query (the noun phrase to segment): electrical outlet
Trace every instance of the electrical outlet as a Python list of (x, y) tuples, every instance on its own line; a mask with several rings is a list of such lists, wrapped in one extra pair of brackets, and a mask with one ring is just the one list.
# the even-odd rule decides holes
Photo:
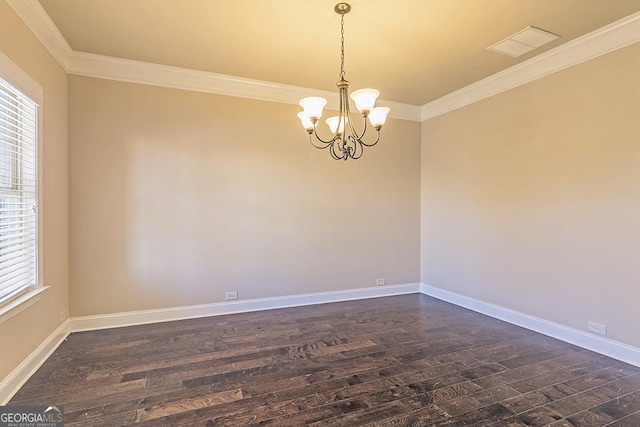
[(598, 334), (602, 335), (606, 335), (606, 325), (601, 324), (590, 321), (588, 321), (588, 331)]
[(66, 310), (62, 310), (59, 315), (59, 319), (60, 323), (64, 322), (67, 318), (67, 314)]
[(378, 280), (377, 278), (376, 285), (378, 286), (382, 286), (386, 284), (386, 279), (384, 278), (379, 278)]
[(237, 300), (238, 298), (238, 292), (236, 291), (232, 291), (234, 292), (226, 292), (225, 295), (225, 300), (229, 301), (232, 300)]

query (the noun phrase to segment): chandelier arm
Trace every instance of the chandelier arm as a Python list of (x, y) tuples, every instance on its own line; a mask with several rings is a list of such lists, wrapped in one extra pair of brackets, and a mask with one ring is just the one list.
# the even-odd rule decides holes
[(344, 120), (343, 125), (343, 143), (344, 141), (344, 137), (347, 133), (348, 127), (350, 125), (349, 121), (350, 117), (349, 116), (348, 93), (347, 86), (348, 88), (348, 82), (346, 86), (340, 87), (339, 93), (340, 99), (339, 116), (338, 129), (339, 127), (341, 119)]
[[(333, 139), (328, 140), (324, 140), (318, 135), (317, 130), (318, 129), (314, 128), (313, 134), (316, 138), (319, 141), (324, 144), (331, 144), (336, 140), (337, 136), (335, 133), (332, 138)], [(311, 143), (315, 146), (315, 144)]]
[(320, 149), (324, 149), (328, 148), (331, 144), (331, 141), (326, 142), (321, 140), (316, 136), (316, 139), (320, 141), (320, 142), (325, 145), (316, 145), (316, 143), (315, 143), (312, 135), (310, 134), (309, 133), (310, 144), (315, 148)]
[(342, 115), (343, 113), (347, 122), (345, 125), (345, 132), (347, 129), (347, 125), (353, 135), (353, 125), (350, 108), (349, 103), (349, 98), (348, 89), (346, 86), (343, 90), (343, 95), (342, 100), (344, 105), (342, 109)]
[(375, 141), (371, 143), (367, 143), (361, 140), (360, 141), (362, 144), (363, 145), (367, 147), (371, 147), (375, 145), (379, 142), (380, 138), (380, 134), (381, 134), (379, 130), (377, 130), (377, 137)]
[(345, 131), (348, 129), (350, 132), (352, 137), (359, 139), (363, 136), (366, 129), (366, 120), (365, 122), (363, 131), (361, 135), (359, 135), (354, 125), (354, 120), (353, 122), (349, 104), (349, 98), (347, 86), (343, 88), (341, 88), (340, 97), (341, 97), (340, 114), (344, 116), (347, 122), (345, 125)]
[(349, 110), (349, 128), (351, 132), (352, 135), (358, 140), (359, 140), (364, 136), (366, 132), (367, 126), (366, 118), (365, 117), (363, 129), (361, 134), (358, 134), (357, 130), (353, 124), (353, 120), (351, 118), (351, 114)]
[(361, 141), (358, 139), (357, 141), (360, 148), (359, 153), (358, 155), (358, 149), (354, 150), (354, 154), (352, 156), (353, 159), (356, 160), (360, 158), (363, 155), (364, 151), (363, 145)]
[(340, 146), (339, 145), (339, 143), (340, 139), (337, 140), (328, 147), (330, 147), (329, 151), (333, 159), (338, 160), (342, 159), (342, 157), (337, 155), (336, 150), (336, 145)]
[(345, 115), (348, 119), (348, 127), (350, 131), (352, 136), (359, 140), (365, 135), (367, 127), (367, 122), (365, 117), (364, 120), (364, 124), (362, 132), (359, 135), (352, 119), (352, 115), (350, 110), (349, 101), (348, 91), (345, 87), (344, 91), (344, 95), (342, 98), (345, 105), (344, 108), (346, 110)]

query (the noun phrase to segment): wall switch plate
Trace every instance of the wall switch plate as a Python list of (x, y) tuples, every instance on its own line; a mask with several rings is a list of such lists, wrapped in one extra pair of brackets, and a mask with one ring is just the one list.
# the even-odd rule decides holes
[(377, 278), (376, 285), (378, 286), (382, 286), (386, 284), (386, 279), (384, 278), (379, 278), (378, 280)]
[(602, 335), (606, 335), (606, 325), (601, 324), (590, 321), (588, 321), (588, 331), (598, 334)]
[(234, 292), (226, 292), (225, 295), (225, 299), (226, 301), (233, 300), (237, 300), (238, 298), (238, 292), (236, 291), (232, 291)]

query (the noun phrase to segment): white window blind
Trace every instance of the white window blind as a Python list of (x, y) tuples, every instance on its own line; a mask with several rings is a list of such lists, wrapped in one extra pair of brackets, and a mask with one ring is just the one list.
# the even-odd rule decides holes
[(0, 77), (0, 304), (7, 301), (28, 288), (37, 284), (37, 211), (36, 207), (37, 157), (37, 104)]

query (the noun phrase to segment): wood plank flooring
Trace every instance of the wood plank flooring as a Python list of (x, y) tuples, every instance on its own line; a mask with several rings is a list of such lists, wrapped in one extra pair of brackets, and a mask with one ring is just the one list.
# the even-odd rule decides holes
[(296, 426), (575, 426), (640, 426), (640, 368), (541, 335), (422, 295), (417, 294), (215, 317), (72, 334), (11, 400), (10, 404), (64, 404), (66, 426)]

